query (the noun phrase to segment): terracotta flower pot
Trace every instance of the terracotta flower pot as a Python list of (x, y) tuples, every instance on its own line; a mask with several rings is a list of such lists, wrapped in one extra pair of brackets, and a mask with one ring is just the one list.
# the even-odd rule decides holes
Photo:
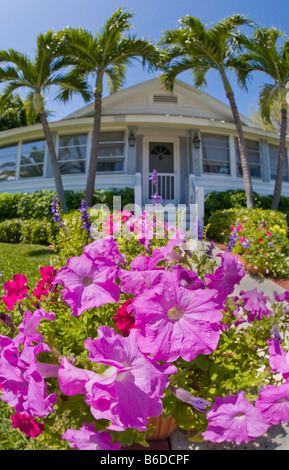
[(169, 417), (165, 419), (161, 416), (157, 416), (159, 417), (150, 418), (150, 423), (156, 428), (153, 433), (148, 437), (148, 441), (153, 440), (163, 440), (168, 438), (177, 427), (177, 423), (173, 417)]
[(263, 274), (263, 276), (266, 272), (266, 268), (262, 267), (264, 266), (258, 267), (256, 267), (252, 265), (239, 255), (238, 256), (239, 261), (243, 264), (246, 270), (250, 273), (254, 275), (258, 275)]

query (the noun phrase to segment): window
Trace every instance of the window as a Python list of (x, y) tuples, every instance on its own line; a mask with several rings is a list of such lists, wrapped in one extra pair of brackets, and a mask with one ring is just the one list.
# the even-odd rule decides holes
[(207, 173), (211, 173), (230, 174), (230, 160), (229, 145), (229, 141), (227, 136), (223, 136), (208, 134), (202, 134), (202, 141), (203, 163), (203, 171)]
[[(276, 179), (278, 162), (279, 148), (279, 146), (271, 145), (270, 143), (269, 148), (270, 168), (271, 179)], [(288, 157), (287, 150), (286, 148), (285, 160), (283, 177), (283, 181), (289, 181), (288, 168)]]
[(25, 142), (22, 144), (20, 166), (20, 178), (41, 177), (43, 176), (44, 161), (44, 157), (46, 144), (46, 140), (35, 141)]
[[(262, 171), (261, 158), (260, 156), (259, 141), (245, 140), (246, 144), (248, 159), (250, 170), (251, 176), (257, 178), (262, 178)], [(243, 175), (240, 156), (239, 148), (237, 139), (235, 140), (236, 144), (237, 164), (237, 175), (241, 176)]]
[(124, 132), (120, 131), (115, 132), (100, 132), (100, 138), (98, 154), (97, 172), (123, 172), (124, 168)]
[(70, 135), (60, 136), (59, 140), (58, 151), (58, 158), (61, 174), (72, 174), (85, 173), (86, 158), (87, 144), (87, 134), (76, 134)]
[(0, 181), (8, 181), (15, 180), (16, 170), (16, 164), (18, 148), (18, 145), (13, 145), (11, 146), (5, 147), (1, 147), (0, 150)]

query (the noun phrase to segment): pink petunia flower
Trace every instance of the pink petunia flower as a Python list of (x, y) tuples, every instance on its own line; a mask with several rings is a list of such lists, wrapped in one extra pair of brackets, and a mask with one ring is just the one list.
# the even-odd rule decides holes
[(23, 322), (19, 326), (20, 333), (13, 340), (4, 336), (0, 336), (0, 382), (2, 386), (2, 392), (1, 399), (6, 402), (9, 406), (15, 408), (15, 412), (26, 412), (34, 416), (43, 417), (53, 412), (53, 406), (58, 399), (55, 393), (50, 394), (45, 379), (53, 376), (57, 376), (58, 366), (51, 364), (42, 363), (37, 361), (37, 355), (43, 352), (50, 352), (49, 346), (43, 342), (43, 336), (37, 331), (37, 327), (42, 319), (54, 320), (54, 313), (46, 313), (44, 308), (33, 313), (29, 312), (25, 312)]
[(26, 413), (15, 413), (17, 414), (11, 416), (11, 419), (13, 428), (19, 428), (21, 432), (32, 438), (35, 438), (42, 434), (45, 428), (43, 424), (41, 423), (36, 422), (33, 416)]
[(261, 243), (263, 240), (263, 238), (259, 238), (258, 241)]
[(70, 441), (69, 442), (70, 447), (74, 449), (85, 450), (120, 450), (121, 446), (121, 443), (111, 443), (112, 439), (111, 435), (105, 432), (95, 432), (95, 425), (92, 423), (88, 425), (83, 423), (80, 430), (69, 429), (62, 435), (62, 439)]
[(266, 386), (264, 390), (260, 394), (260, 396), (257, 400), (255, 406), (259, 409), (270, 424), (273, 425), (279, 424), (281, 421), (285, 424), (289, 422), (289, 382), (287, 382), (279, 385), (278, 387), (274, 385), (270, 385)]
[(205, 276), (205, 281), (210, 289), (217, 289), (218, 293), (217, 300), (222, 305), (227, 302), (227, 297), (234, 292), (235, 285), (239, 284), (241, 280), (245, 275), (245, 271), (243, 268), (242, 264), (238, 262), (238, 257), (233, 255), (229, 252), (216, 255), (221, 257), (222, 262), (221, 266), (217, 268), (214, 274), (207, 273)]
[(244, 228), (242, 225), (241, 226), (240, 224), (237, 228), (238, 233), (239, 232), (245, 229)]
[(245, 396), (245, 392), (241, 391), (234, 396), (228, 396), (223, 398), (219, 397), (215, 398), (216, 403), (213, 404), (211, 409), (207, 412), (206, 416), (208, 421), (208, 426), (206, 431), (202, 433), (203, 439), (213, 442), (219, 443), (224, 441), (229, 442), (235, 441), (238, 446), (243, 442), (248, 443), (250, 439), (255, 439), (263, 435), (269, 429), (270, 425), (265, 418), (259, 409), (250, 404)]
[(181, 356), (185, 361), (191, 361), (199, 354), (209, 354), (217, 348), (220, 332), (219, 323), (222, 318), (221, 308), (213, 301), (217, 290), (205, 289), (191, 290), (181, 286), (178, 269), (171, 272), (165, 272), (161, 280), (155, 288), (146, 289), (135, 297), (134, 302), (130, 308), (134, 309), (135, 324), (140, 330), (138, 341), (141, 350), (146, 353), (151, 353), (156, 361), (162, 360), (172, 362)]
[(283, 375), (286, 380), (289, 378), (289, 352), (284, 351), (281, 346), (280, 341), (274, 339), (270, 339), (267, 341), (269, 345), (269, 363), (272, 371)]
[(240, 299), (243, 300), (244, 304), (243, 308), (247, 311), (248, 317), (248, 322), (252, 322), (256, 319), (260, 321), (263, 316), (268, 316), (273, 315), (273, 312), (267, 307), (267, 303), (270, 297), (264, 296), (264, 292), (258, 292), (257, 288), (251, 290), (247, 291), (240, 291)]
[(72, 257), (67, 260), (67, 265), (59, 270), (55, 278), (54, 283), (60, 284), (64, 285), (64, 289), (60, 291), (64, 301), (72, 308), (71, 316), (78, 316), (83, 312), (89, 309), (98, 307), (105, 304), (112, 303), (118, 303), (120, 295), (119, 289), (116, 283), (112, 280), (115, 276), (115, 263), (102, 257), (92, 259), (85, 253), (78, 257)]
[(13, 277), (13, 281), (8, 280), (5, 282), (3, 287), (6, 292), (7, 290), (7, 295), (1, 297), (2, 301), (6, 304), (8, 310), (13, 310), (16, 303), (20, 300), (24, 299), (28, 289), (27, 284), (28, 281), (25, 275), (19, 274), (15, 274)]
[(59, 382), (62, 392), (68, 395), (84, 394), (86, 403), (90, 406), (91, 412), (95, 419), (108, 419), (112, 424), (106, 429), (121, 431), (127, 428), (133, 428), (142, 431), (146, 430), (149, 417), (161, 416), (163, 407), (161, 399), (164, 395), (164, 391), (169, 385), (168, 375), (177, 372), (176, 366), (166, 364), (160, 366), (150, 357), (142, 353), (138, 347), (137, 340), (139, 333), (137, 329), (132, 329), (128, 337), (117, 334), (114, 329), (104, 326), (98, 328), (98, 338), (94, 340), (88, 338), (84, 343), (89, 352), (89, 359), (93, 362), (108, 365), (106, 370), (102, 376), (90, 370), (84, 370), (70, 364), (66, 358), (62, 358), (59, 373)]

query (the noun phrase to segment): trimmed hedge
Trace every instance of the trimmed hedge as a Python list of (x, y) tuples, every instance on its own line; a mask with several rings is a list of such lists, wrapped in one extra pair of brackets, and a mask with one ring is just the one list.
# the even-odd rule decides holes
[[(245, 208), (247, 207), (245, 191), (243, 190), (226, 190), (228, 191), (219, 192), (215, 191), (208, 193), (205, 197), (205, 226), (208, 223), (210, 216), (214, 213), (219, 210), (223, 210), (233, 208)], [(254, 191), (253, 195), (254, 205), (255, 208), (266, 209), (271, 209), (273, 195), (260, 195)], [(281, 196), (279, 205), (278, 210), (283, 213), (287, 215), (287, 219), (289, 222), (289, 197)]]
[[(7, 220), (19, 218), (24, 220), (31, 219), (37, 219), (52, 218), (51, 207), (53, 199), (56, 194), (54, 191), (44, 190), (30, 193), (17, 193), (13, 194), (5, 193), (0, 194), (0, 222)], [(100, 204), (107, 205), (111, 211), (112, 210), (113, 204), (113, 196), (121, 196), (122, 208), (127, 204), (134, 202), (134, 190), (131, 188), (120, 189), (116, 188), (112, 188), (111, 190), (95, 190), (93, 200), (93, 205)], [(85, 191), (70, 191), (66, 190), (65, 195), (67, 206), (69, 211), (76, 210), (81, 206), (82, 199), (85, 199)]]
[(25, 220), (18, 218), (7, 220), (0, 222), (0, 242), (9, 243), (20, 243), (45, 245), (49, 245), (51, 242), (51, 234), (55, 234), (58, 229), (52, 220), (53, 219), (31, 219)]

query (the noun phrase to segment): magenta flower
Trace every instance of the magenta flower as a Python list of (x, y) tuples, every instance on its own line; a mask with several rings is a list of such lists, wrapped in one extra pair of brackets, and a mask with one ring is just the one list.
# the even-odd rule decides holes
[(32, 438), (35, 438), (42, 434), (45, 428), (43, 424), (41, 423), (36, 422), (33, 416), (26, 413), (15, 413), (17, 414), (11, 416), (11, 419), (13, 428), (19, 428), (21, 432)]
[(191, 361), (199, 354), (209, 354), (217, 348), (220, 334), (219, 322), (222, 318), (221, 308), (214, 301), (216, 290), (205, 289), (189, 290), (180, 284), (178, 269), (171, 272), (166, 271), (161, 280), (155, 288), (146, 289), (135, 297), (134, 303), (127, 309), (134, 308), (135, 324), (140, 330), (138, 341), (141, 350), (146, 353), (151, 353), (156, 361), (162, 360), (172, 362), (181, 356), (186, 361)]
[(67, 359), (62, 358), (59, 374), (59, 382), (61, 390), (67, 395), (84, 394), (86, 403), (90, 406), (91, 412), (95, 419), (107, 419), (112, 423), (107, 429), (122, 431), (127, 428), (134, 428), (144, 432), (148, 423), (148, 418), (161, 415), (163, 411), (162, 400), (165, 388), (169, 385), (168, 375), (177, 372), (176, 366), (166, 365), (159, 365), (151, 358), (140, 351), (138, 347), (137, 340), (139, 333), (136, 329), (132, 329), (128, 337), (116, 334), (115, 330), (103, 325), (103, 327), (98, 328), (98, 338), (94, 340), (88, 338), (84, 343), (89, 352), (89, 359), (93, 362), (105, 364), (109, 367), (102, 376), (92, 371), (83, 370), (71, 365)]
[(56, 365), (37, 362), (37, 355), (43, 352), (50, 352), (49, 346), (43, 342), (43, 337), (37, 330), (38, 325), (42, 319), (54, 320), (54, 312), (46, 313), (44, 309), (33, 312), (25, 312), (23, 322), (19, 327), (20, 333), (12, 340), (5, 336), (0, 336), (0, 382), (2, 386), (2, 390), (1, 399), (6, 402), (10, 407), (14, 407), (16, 412), (26, 412), (34, 416), (43, 417), (53, 412), (53, 405), (57, 402), (57, 397), (55, 393), (50, 394), (45, 379), (49, 377), (57, 376), (58, 368)]
[(196, 397), (192, 394), (186, 390), (170, 386), (170, 389), (173, 395), (177, 397), (180, 400), (191, 405), (192, 406), (197, 410), (203, 413), (207, 412), (206, 411), (206, 407), (210, 405), (210, 402), (201, 398)]
[(284, 351), (281, 346), (280, 341), (273, 339), (268, 340), (269, 348), (269, 363), (272, 371), (283, 375), (286, 380), (289, 378), (289, 352)]
[(54, 283), (64, 285), (64, 289), (60, 291), (64, 301), (69, 305), (72, 310), (71, 316), (78, 316), (83, 312), (89, 309), (98, 307), (104, 304), (113, 303), (118, 303), (120, 295), (118, 286), (111, 279), (115, 277), (115, 264), (109, 260), (102, 257), (92, 259), (84, 253), (84, 254), (78, 257), (68, 258), (66, 267), (61, 268), (56, 275)]
[(80, 430), (69, 429), (62, 435), (62, 439), (69, 441), (69, 445), (74, 449), (85, 450), (120, 450), (121, 446), (121, 443), (111, 443), (112, 439), (111, 435), (105, 432), (95, 432), (95, 425), (92, 423), (88, 425), (83, 423)]
[(28, 281), (25, 275), (19, 274), (15, 274), (13, 277), (13, 281), (8, 280), (5, 282), (3, 287), (6, 292), (7, 290), (7, 295), (1, 297), (2, 301), (6, 304), (8, 310), (12, 310), (17, 302), (25, 298), (27, 291), (27, 283)]
[(258, 408), (266, 419), (271, 425), (275, 425), (281, 422), (285, 424), (289, 422), (289, 381), (278, 386), (273, 385), (269, 385), (261, 392), (259, 397), (256, 402), (256, 408)]
[(137, 294), (141, 292), (145, 289), (156, 285), (159, 281), (163, 272), (164, 272), (164, 268), (158, 268), (155, 260), (146, 255), (139, 255), (132, 260), (130, 264), (130, 270), (119, 269), (118, 276), (120, 280), (120, 288), (123, 293), (130, 294)]
[(96, 240), (89, 244), (84, 247), (83, 252), (89, 257), (93, 260), (97, 259), (100, 257), (104, 257), (108, 260), (112, 262), (116, 265), (119, 263), (123, 265), (125, 264), (125, 260), (123, 256), (119, 251), (117, 246), (119, 242), (114, 240), (113, 236), (107, 236)]
[(206, 431), (202, 433), (203, 438), (208, 441), (220, 443), (225, 441), (230, 442), (235, 441), (238, 446), (243, 442), (248, 443), (250, 439), (255, 439), (263, 435), (269, 429), (270, 425), (265, 418), (259, 409), (250, 404), (245, 396), (245, 392), (241, 391), (234, 396), (228, 396), (223, 398), (219, 397), (215, 398), (216, 403), (213, 404), (211, 409), (207, 412), (206, 416), (208, 421), (208, 426)]
[(247, 291), (240, 291), (240, 299), (244, 301), (243, 308), (247, 311), (248, 315), (248, 322), (252, 322), (256, 319), (260, 321), (263, 316), (268, 316), (274, 313), (267, 307), (267, 303), (270, 297), (264, 296), (264, 292), (258, 292), (256, 287), (255, 289)]
[(222, 306), (225, 302), (226, 303), (228, 295), (233, 294), (236, 285), (240, 283), (241, 279), (245, 276), (245, 271), (242, 266), (242, 264), (238, 262), (238, 257), (233, 255), (229, 252), (216, 255), (222, 257), (222, 262), (221, 266), (217, 268), (214, 274), (205, 274), (205, 281), (210, 289), (218, 289), (218, 294), (217, 299)]
[(24, 342), (20, 353), (18, 344), (8, 338), (0, 336), (0, 382), (2, 386), (2, 390), (1, 399), (7, 403), (9, 407), (14, 407), (16, 412), (26, 412), (34, 416), (43, 417), (53, 412), (53, 406), (57, 400), (56, 394), (49, 394), (48, 387), (44, 380), (47, 377), (57, 375), (58, 367), (49, 364), (37, 363), (37, 355), (44, 351), (50, 351), (49, 347), (43, 343), (35, 345)]

